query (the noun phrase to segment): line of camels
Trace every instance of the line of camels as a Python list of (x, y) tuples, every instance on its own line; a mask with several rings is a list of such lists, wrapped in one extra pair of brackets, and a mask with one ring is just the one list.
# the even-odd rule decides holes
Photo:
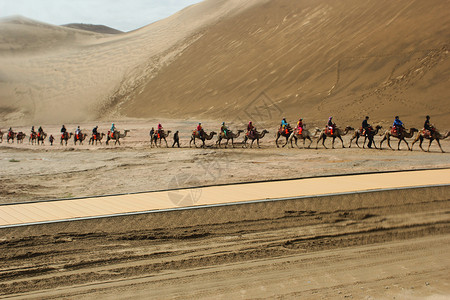
[[(317, 138), (315, 150), (317, 149), (320, 142), (325, 149), (328, 149), (325, 143), (327, 138), (332, 139), (332, 148), (334, 148), (336, 138), (340, 140), (343, 148), (345, 147), (342, 137), (353, 131), (353, 135), (350, 139), (349, 147), (350, 149), (354, 140), (357, 147), (361, 148), (358, 142), (360, 138), (364, 137), (362, 148), (365, 148), (366, 141), (370, 140), (374, 141), (374, 137), (378, 135), (383, 136), (379, 144), (379, 149), (382, 149), (382, 145), (386, 141), (389, 148), (393, 149), (390, 143), (391, 138), (398, 139), (397, 149), (400, 150), (400, 145), (402, 141), (407, 145), (408, 149), (412, 151), (414, 144), (419, 141), (420, 150), (429, 152), (432, 142), (436, 141), (442, 153), (445, 153), (439, 141), (448, 137), (450, 133), (442, 134), (436, 130), (433, 132), (428, 132), (414, 128), (407, 130), (403, 130), (397, 133), (390, 128), (383, 133), (379, 134), (382, 127), (378, 125), (370, 130), (364, 132), (360, 129), (356, 130), (349, 125), (343, 129), (338, 127), (334, 129), (333, 133), (326, 129), (321, 129), (317, 127), (311, 131), (305, 128), (301, 130), (288, 126), (277, 130), (275, 144), (280, 148), (279, 140), (284, 138), (285, 142), (280, 146), (284, 147), (289, 144), (293, 149), (294, 145), (299, 149), (298, 140), (303, 140), (303, 148), (310, 148), (313, 142), (313, 139)], [(219, 133), (212, 131), (208, 134), (208, 132), (193, 130), (189, 144), (189, 148), (191, 146), (206, 148), (206, 141), (212, 140), (215, 135), (219, 135), (214, 145), (219, 148), (224, 144), (227, 148), (230, 140), (233, 148), (235, 145), (235, 140), (240, 137), (244, 130), (239, 130), (235, 133), (229, 130), (225, 133), (223, 132)], [(125, 138), (130, 130), (124, 130), (124, 132), (116, 131), (112, 134), (99, 133), (90, 137), (89, 141), (89, 145), (93, 145), (102, 144), (102, 140), (106, 135), (106, 144), (108, 145), (111, 140), (120, 145), (120, 139)], [(250, 134), (245, 134), (242, 142), (240, 142), (243, 146), (253, 148), (254, 142), (260, 147), (260, 140), (270, 132), (264, 129), (262, 132), (254, 131)], [(159, 132), (156, 130), (150, 138), (151, 147), (161, 147), (163, 140), (168, 147), (167, 139), (171, 133), (171, 130)], [(74, 146), (78, 143), (81, 145), (87, 138), (88, 134), (81, 134), (77, 135), (71, 132), (61, 135), (60, 140), (61, 145), (67, 145), (69, 139), (74, 138)], [(11, 134), (7, 133), (7, 143), (13, 143), (15, 139), (20, 144), (25, 140), (26, 136), (23, 132), (13, 133)], [(43, 144), (48, 135), (44, 132), (39, 135), (29, 135), (29, 144)], [(430, 140), (427, 151), (422, 146), (424, 140)], [(410, 146), (406, 139), (412, 139), (415, 133), (418, 133)], [(2, 143), (4, 134), (0, 129), (0, 143)], [(202, 142), (200, 146), (196, 144), (197, 139)], [(375, 142), (373, 142), (374, 148), (377, 148)], [(306, 147), (306, 140), (310, 142)]]

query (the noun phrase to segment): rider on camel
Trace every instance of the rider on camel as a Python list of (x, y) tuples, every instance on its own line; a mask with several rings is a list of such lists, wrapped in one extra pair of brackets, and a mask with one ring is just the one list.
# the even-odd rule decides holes
[(200, 122), (199, 121), (197, 128), (197, 132), (199, 136), (201, 136), (203, 132), (203, 128)]
[(113, 137), (114, 139), (114, 134), (116, 130), (116, 128), (114, 123), (112, 123), (111, 128), (109, 133), (112, 139)]
[(430, 132), (430, 134), (433, 134), (435, 130), (435, 128), (430, 122), (430, 117), (428, 114), (426, 117), (426, 120), (424, 124), (424, 129)]
[(95, 140), (98, 139), (98, 126), (95, 126), (92, 131), (92, 134)]
[(285, 131), (286, 133), (287, 135), (288, 133), (288, 129), (289, 125), (286, 120), (286, 118), (283, 118), (281, 122), (281, 132)]
[(403, 122), (399, 119), (399, 116), (396, 116), (394, 121), (393, 124), (393, 128), (395, 132), (400, 133), (401, 133), (404, 128), (403, 126)]
[(253, 126), (252, 121), (250, 121), (247, 127), (247, 136), (252, 137), (253, 137), (255, 132), (256, 132), (256, 128)]
[(75, 132), (75, 137), (76, 139), (80, 139), (81, 133), (81, 131), (80, 126), (78, 126)]
[(368, 122), (369, 118), (369, 116), (366, 116), (362, 123), (362, 135), (365, 135), (366, 133), (366, 132), (370, 131), (371, 126)]
[(36, 136), (36, 134), (34, 126), (32, 126), (31, 131), (31, 136)]
[(227, 134), (228, 128), (225, 124), (225, 122), (222, 122), (221, 131), (224, 135), (225, 137)]
[(66, 130), (65, 125), (62, 125), (62, 127), (60, 131), (61, 131), (61, 135), (64, 139), (65, 137), (67, 132), (67, 128)]
[(336, 125), (337, 124), (333, 123), (332, 118), (334, 117), (330, 116), (327, 124), (328, 130), (329, 130), (331, 135), (334, 135), (334, 131), (336, 127)]
[(14, 133), (12, 129), (12, 127), (10, 127), (8, 131), (8, 136), (11, 137), (12, 137)]
[(43, 130), (41, 126), (40, 126), (38, 130), (38, 137), (41, 137), (43, 134)]
[(303, 126), (303, 120), (301, 117), (297, 123), (296, 129), (301, 136), (302, 133), (304, 124)]

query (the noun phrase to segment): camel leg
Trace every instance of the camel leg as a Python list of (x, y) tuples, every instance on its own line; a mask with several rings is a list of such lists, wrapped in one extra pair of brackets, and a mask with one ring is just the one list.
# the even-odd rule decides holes
[[(310, 149), (310, 147), (313, 141), (312, 140), (308, 135), (307, 139), (311, 142), (310, 143), (307, 148)], [(306, 140), (305, 138), (304, 143)]]
[(411, 145), (411, 147), (410, 151), (414, 150), (413, 149), (414, 144), (420, 139), (420, 134), (418, 134), (416, 138), (414, 140)]
[(436, 140), (440, 149), (442, 153), (446, 153), (445, 152), (442, 148), (440, 142), (439, 138), (438, 140), (437, 138)]
[(426, 152), (430, 152), (430, 148), (433, 140), (433, 138), (430, 138), (430, 140), (429, 145)]
[(279, 148), (278, 142), (280, 135), (281, 134), (277, 133), (276, 144), (277, 148)]
[(284, 148), (288, 143), (288, 137), (286, 137), (286, 139), (285, 143), (282, 147)]
[(401, 141), (404, 141), (406, 144), (408, 148), (409, 151), (410, 149), (409, 144), (407, 142), (404, 138), (400, 140), (398, 144), (398, 150), (400, 150), (400, 145)]
[(342, 137), (340, 136), (337, 137), (340, 139), (340, 140), (342, 144), (342, 148), (345, 148)]
[(393, 150), (395, 150), (391, 147), (390, 142), (390, 137), (387, 138), (387, 143), (390, 149)]
[(166, 148), (169, 148), (168, 145), (166, 138), (164, 138), (164, 140), (166, 144)]
[(326, 149), (328, 149), (325, 145), (326, 136), (324, 136), (322, 142), (323, 147)]

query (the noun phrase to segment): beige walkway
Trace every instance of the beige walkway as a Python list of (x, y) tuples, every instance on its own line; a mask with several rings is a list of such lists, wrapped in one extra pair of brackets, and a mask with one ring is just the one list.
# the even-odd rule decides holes
[(372, 174), (339, 176), (243, 184), (184, 189), (173, 191), (167, 191), (67, 200), (27, 203), (7, 205), (0, 205), (0, 228), (5, 227), (72, 220), (128, 214), (152, 212), (164, 210), (187, 208), (212, 205), (222, 205), (246, 202), (325, 195), (370, 191), (426, 186), (445, 185), (450, 185), (450, 169), (442, 169), (438, 170), (412, 171)]

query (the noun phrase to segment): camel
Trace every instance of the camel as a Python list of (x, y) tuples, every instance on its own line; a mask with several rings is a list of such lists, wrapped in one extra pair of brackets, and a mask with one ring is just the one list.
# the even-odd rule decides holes
[(124, 133), (122, 134), (121, 135), (120, 131), (114, 131), (113, 135), (111, 137), (111, 135), (109, 132), (107, 135), (106, 145), (108, 145), (110, 140), (115, 140), (115, 146), (118, 143), (120, 146), (120, 138), (124, 138), (126, 137), (128, 132), (130, 132), (130, 130), (124, 130)]
[(151, 147), (152, 147), (154, 142), (156, 148), (157, 147), (158, 147), (157, 143), (159, 138), (160, 145), (159, 143), (159, 145), (161, 148), (162, 140), (164, 140), (166, 144), (167, 149), (168, 148), (168, 144), (166, 138), (170, 135), (171, 131), (169, 129), (166, 134), (165, 130), (160, 133), (159, 134), (157, 130), (153, 135), (153, 136), (151, 140)]
[(105, 133), (98, 133), (97, 136), (92, 135), (89, 141), (89, 146), (92, 142), (92, 145), (94, 145), (94, 141), (96, 146), (99, 141), (101, 145), (102, 143), (102, 139), (105, 135)]
[(73, 136), (73, 135), (72, 131), (70, 134), (66, 132), (67, 133), (61, 134), (61, 140), (60, 144), (63, 145), (64, 140), (65, 142), (66, 147), (67, 145), (67, 143), (69, 139)]
[(440, 134), (436, 129), (433, 133), (427, 132), (426, 133), (424, 128), (422, 131), (420, 131), (415, 139), (412, 143), (410, 151), (411, 150), (412, 152), (414, 144), (419, 140), (420, 140), (419, 146), (422, 151), (426, 151), (422, 148), (422, 144), (425, 138), (430, 140), (428, 148), (426, 152), (430, 152), (430, 147), (433, 140), (436, 140), (442, 153), (445, 153), (441, 146), (440, 141), (441, 139), (445, 139), (446, 138), (450, 135), (450, 131), (449, 131), (444, 135)]
[(74, 135), (74, 144), (75, 146), (78, 140), (80, 143), (80, 145), (82, 145), (84, 140), (85, 140), (87, 136), (86, 132), (85, 134), (80, 133), (79, 135), (75, 134)]
[[(363, 148), (365, 148), (365, 143), (368, 138), (373, 140), (374, 136), (377, 135), (382, 126), (378, 125), (377, 125), (375, 129), (375, 131), (371, 126), (371, 129), (368, 133), (367, 130), (365, 136), (364, 134), (364, 139)], [(350, 138), (350, 143), (349, 148), (351, 148), (352, 141), (356, 138), (356, 142), (355, 142), (358, 148), (360, 148), (359, 144), (358, 143), (359, 138), (362, 136), (362, 127), (360, 130), (356, 130), (353, 135), (351, 139)], [(373, 143), (374, 147), (377, 148), (375, 143)]]
[(400, 147), (401, 141), (404, 141), (407, 145), (409, 151), (410, 149), (409, 145), (405, 139), (406, 138), (412, 138), (415, 132), (419, 131), (415, 128), (410, 128), (409, 132), (405, 131), (407, 130), (402, 130), (400, 134), (394, 134), (392, 131), (392, 126), (391, 129), (387, 130), (384, 134), (383, 139), (381, 140), (379, 149), (382, 150), (382, 145), (385, 140), (387, 140), (387, 143), (389, 147), (393, 150), (395, 150), (391, 147), (390, 142), (390, 137), (394, 137), (399, 139), (398, 146), (398, 150), (400, 150)]
[(194, 142), (194, 144), (197, 148), (195, 141), (196, 139), (200, 139), (202, 142), (202, 146), (200, 147), (205, 148), (206, 146), (205, 141), (207, 140), (211, 140), (217, 133), (213, 131), (211, 131), (209, 135), (204, 131), (203, 130), (200, 134), (197, 130), (194, 130), (192, 134), (191, 139), (189, 145), (189, 147), (191, 147), (191, 143)]
[(252, 136), (246, 135), (243, 142), (244, 146), (242, 147), (246, 148), (247, 146), (247, 141), (250, 140), (251, 140), (250, 148), (252, 148), (254, 142), (256, 139), (258, 148), (260, 148), (259, 140), (263, 138), (269, 131), (268, 131), (264, 129), (261, 133), (256, 131), (254, 133)]
[(7, 137), (7, 143), (10, 143), (10, 139), (12, 144), (13, 142), (14, 144), (14, 140), (17, 134), (16, 132), (8, 132)]
[(234, 149), (234, 139), (238, 138), (243, 131), (244, 133), (244, 130), (238, 130), (237, 134), (234, 134), (231, 130), (227, 130), (227, 131), (226, 135), (223, 131), (218, 137), (218, 141), (217, 139), (216, 144), (220, 148), (222, 140), (224, 139), (226, 140), (225, 149), (228, 145), (228, 143), (231, 138), (232, 146)]
[(312, 135), (310, 131), (306, 129), (303, 129), (301, 134), (298, 134), (298, 130), (294, 130), (291, 134), (288, 140), (290, 141), (291, 147), (292, 149), (293, 147), (292, 140), (295, 139), (295, 145), (299, 148), (298, 143), (297, 145), (298, 139), (302, 139), (303, 141), (303, 148), (305, 148), (306, 139), (307, 139), (311, 142), (310, 143), (307, 148), (309, 149), (312, 143), (312, 138), (316, 137), (318, 132), (322, 131), (320, 129), (316, 127), (314, 131), (314, 135)]
[(320, 140), (322, 140), (322, 144), (325, 149), (329, 149), (324, 144), (327, 137), (333, 138), (332, 139), (332, 149), (334, 149), (334, 143), (336, 138), (340, 139), (342, 144), (342, 148), (345, 148), (342, 137), (343, 136), (349, 133), (349, 131), (354, 130), (354, 128), (347, 126), (343, 131), (339, 128), (335, 128), (333, 133), (332, 135), (328, 128), (327, 128), (321, 132), (317, 141), (316, 145), (316, 149), (318, 149), (318, 144)]
[(33, 144), (32, 145), (36, 143), (37, 143), (37, 133), (34, 132), (30, 134), (29, 139), (29, 144)]
[[(287, 145), (288, 141), (288, 140), (290, 136), (293, 132), (294, 131), (292, 127), (289, 124), (286, 129), (282, 130), (281, 126), (277, 133), (276, 139), (276, 143), (277, 147), (279, 147), (278, 143), (278, 139), (282, 136), (285, 137), (286, 141), (284, 145), (281, 147), (285, 147)], [(286, 130), (287, 128), (287, 132)]]
[(19, 132), (16, 137), (17, 143), (23, 143), (24, 138), (25, 140), (26, 134), (22, 132), (21, 132)]
[(43, 145), (46, 138), (47, 137), (47, 133), (43, 132), (41, 133), (43, 134), (38, 134), (37, 137), (37, 144), (39, 145), (41, 143)]

